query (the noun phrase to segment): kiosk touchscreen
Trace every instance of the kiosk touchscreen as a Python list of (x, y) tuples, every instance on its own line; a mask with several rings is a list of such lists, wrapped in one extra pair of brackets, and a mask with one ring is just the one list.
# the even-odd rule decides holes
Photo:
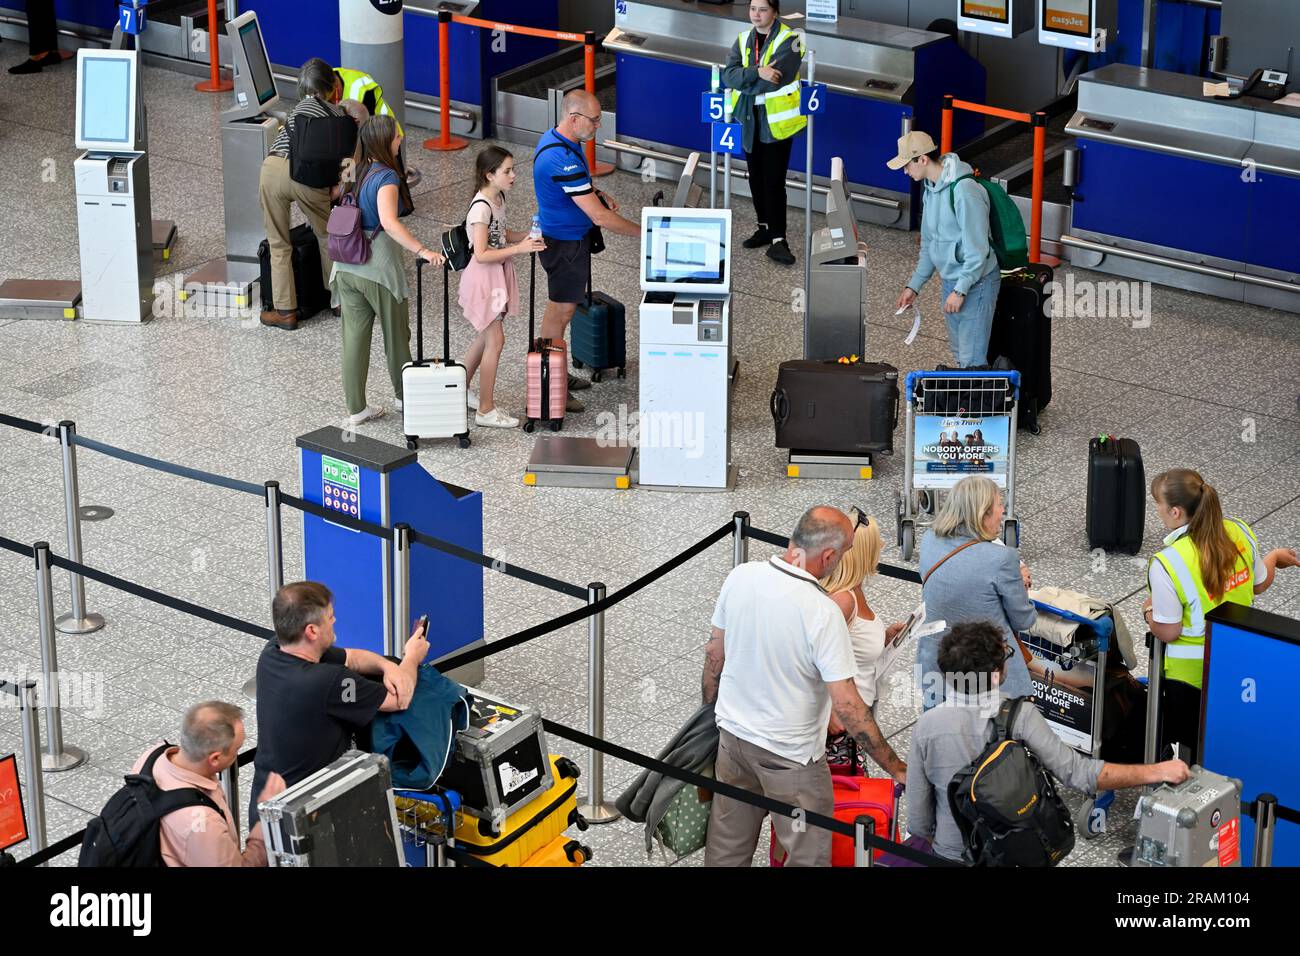
[(1034, 28), (1035, 7), (1039, 0), (956, 0), (958, 8), (958, 29), (962, 31), (1009, 38), (1018, 36)]
[(252, 10), (239, 16), (227, 24), (227, 31), (232, 43), (235, 67), (235, 107), (227, 112), (226, 119), (249, 118), (270, 110), (279, 97), (257, 15)]
[(726, 488), (732, 483), (729, 436), (730, 394), (730, 272), (731, 210), (646, 207), (642, 212), (641, 285), (644, 292), (640, 314), (640, 359), (639, 482), (642, 486), (682, 488)]
[(140, 101), (138, 51), (78, 50), (75, 116), (77, 147), (87, 150), (74, 162), (84, 320), (115, 322), (141, 322), (150, 316), (153, 276), (153, 243), (147, 156), (144, 151), (147, 142), (145, 112)]
[(1107, 38), (1115, 38), (1117, 23), (1117, 0), (1039, 0), (1039, 40), (1041, 44), (1088, 52), (1104, 51)]

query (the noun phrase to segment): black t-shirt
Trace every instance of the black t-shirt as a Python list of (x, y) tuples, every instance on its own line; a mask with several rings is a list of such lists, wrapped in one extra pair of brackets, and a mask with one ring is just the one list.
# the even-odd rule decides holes
[(345, 667), (346, 651), (338, 646), (330, 648), (316, 664), (282, 651), (274, 640), (263, 649), (256, 668), (256, 690), (258, 738), (254, 777), (250, 795), (249, 821), (256, 819), (256, 801), (270, 772), (279, 772), (289, 787), (329, 764), (348, 750), (355, 732), (368, 728), (388, 694), (384, 685)]

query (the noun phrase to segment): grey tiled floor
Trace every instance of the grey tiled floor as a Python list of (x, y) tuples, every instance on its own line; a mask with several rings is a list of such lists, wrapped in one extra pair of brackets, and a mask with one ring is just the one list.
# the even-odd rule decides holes
[[(1054, 397), (1039, 436), (1020, 434), (1018, 500), (1025, 556), (1041, 582), (1077, 587), (1113, 600), (1136, 630), (1143, 580), (1142, 565), (1123, 556), (1094, 560), (1082, 534), (1087, 439), (1101, 431), (1122, 432), (1142, 443), (1148, 475), (1177, 464), (1198, 467), (1219, 486), (1229, 511), (1252, 522), (1265, 545), (1300, 544), (1300, 323), (1292, 316), (1157, 287), (1150, 329), (1117, 320), (1058, 319), (1054, 326)], [(0, 319), (0, 411), (49, 423), (71, 418), (85, 436), (256, 483), (275, 477), (297, 495), (295, 436), (342, 418), (338, 325), (331, 319), (308, 322), (295, 334), (182, 315), (131, 328)], [(438, 478), (484, 491), (487, 551), (580, 584), (601, 579), (614, 590), (665, 561), (743, 509), (763, 528), (785, 533), (811, 503), (858, 504), (892, 527), (893, 492), (901, 487), (903, 454), (879, 460), (873, 482), (792, 481), (773, 443), (766, 402), (779, 362), (800, 352), (800, 324), (789, 303), (803, 270), (781, 270), (758, 253), (739, 250), (735, 262), (736, 350), (743, 364), (735, 403), (733, 452), (743, 478), (735, 492), (703, 495), (526, 488), (520, 478), (534, 441), (520, 431), (476, 429), (471, 450), (429, 441), (419, 459)], [(110, 622), (98, 635), (59, 638), (62, 669), (103, 675), (104, 699), (65, 712), (64, 736), (93, 754), (87, 766), (47, 778), (51, 839), (79, 828), (151, 739), (176, 732), (181, 712), (194, 700), (217, 696), (253, 707), (240, 693), (261, 643), (91, 582), (87, 602)], [(235, 492), (204, 486), (81, 450), (81, 501), (114, 507), (114, 518), (84, 527), (86, 561), (96, 567), (256, 623), (268, 622), (261, 502)], [(606, 734), (615, 741), (653, 754), (693, 709), (712, 602), (731, 562), (725, 542), (609, 612)], [(9, 211), (0, 277), (77, 277), (72, 188), (71, 69), (0, 85), (0, 127), (6, 132), (6, 175), (0, 178), (0, 206)], [(217, 113), (225, 103), (192, 91), (192, 78), (146, 69), (156, 217), (176, 220), (181, 238), (159, 275), (184, 274), (223, 250)], [(912, 269), (917, 236), (864, 226), (869, 249), (868, 355), (907, 371), (949, 360), (936, 288), (921, 297), (926, 320), (914, 346), (902, 344), (911, 319), (893, 316), (892, 300)], [(65, 551), (58, 448), (37, 436), (0, 428), (0, 535)], [(574, 627), (489, 660), (487, 686), (571, 725), (586, 726), (585, 629)], [(413, 154), (425, 174), (410, 227), (426, 242), (461, 216), (471, 191), (472, 150), (450, 155)], [(0, 552), (0, 670), (39, 669), (30, 562)], [(485, 581), (488, 638), (498, 638), (569, 610), (573, 601), (491, 573)], [(595, 265), (596, 286), (628, 304), (629, 336), (636, 342), (637, 246), (612, 235)], [(566, 434), (594, 435), (598, 412), (637, 407), (636, 361), (623, 381), (611, 379), (582, 394), (591, 410), (566, 420)], [(648, 863), (639, 827), (622, 821), (587, 833), (598, 866)], [(1112, 833), (1075, 851), (1072, 865), (1105, 865), (1130, 836), (1131, 794), (1111, 812)], [(511, 320), (498, 395), (505, 409), (520, 409), (525, 321)], [(871, 586), (872, 604), (889, 619), (898, 619), (918, 600), (915, 587), (883, 578)], [(630, 211), (648, 202), (661, 185), (621, 172), (604, 185)], [(1300, 575), (1290, 574), (1259, 600), (1261, 607), (1300, 616)], [(886, 701), (879, 717), (896, 748), (905, 753), (915, 709)], [(524, 223), (535, 207), (529, 186), (530, 147), (518, 146), (520, 185), (510, 199), (511, 222)], [(301, 526), (290, 518), (285, 527), (287, 576), (302, 575)], [(370, 401), (392, 405), (377, 335), (370, 378)], [(17, 713), (0, 706), (0, 754), (19, 747)], [(636, 768), (610, 760), (605, 775), (610, 800), (636, 775)], [(399, 422), (391, 415), (361, 429), (381, 441), (400, 442)], [(735, 211), (737, 237), (753, 229), (752, 207), (742, 200)], [(468, 326), (453, 316), (453, 350), (469, 343)], [(1158, 545), (1157, 520), (1149, 512), (1143, 554)], [(56, 574), (56, 605), (68, 606), (66, 575)], [(552, 748), (585, 761), (585, 751), (553, 738)], [(40, 179), (44, 158), (55, 159), (56, 182)], [(790, 235), (802, 236), (803, 214), (791, 209)], [(891, 541), (884, 560), (901, 562)], [(441, 295), (431, 287), (431, 319)], [(766, 860), (766, 834), (755, 859)]]

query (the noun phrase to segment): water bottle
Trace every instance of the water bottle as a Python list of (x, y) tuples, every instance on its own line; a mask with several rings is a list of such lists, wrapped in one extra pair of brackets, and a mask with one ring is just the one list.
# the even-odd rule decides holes
[(543, 234), (541, 225), (540, 216), (534, 215), (532, 218), (532, 223), (529, 235), (530, 240), (536, 240), (541, 239)]

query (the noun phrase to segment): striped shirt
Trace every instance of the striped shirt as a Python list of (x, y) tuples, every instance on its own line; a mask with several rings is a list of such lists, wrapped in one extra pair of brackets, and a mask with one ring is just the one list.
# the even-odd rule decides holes
[(299, 115), (310, 117), (323, 117), (343, 115), (342, 109), (313, 96), (309, 96), (301, 100), (288, 115), (286, 124), (282, 127), (269, 153), (288, 159), (290, 138), (296, 119)]
[(543, 235), (558, 240), (580, 240), (591, 230), (592, 220), (574, 201), (575, 197), (591, 194), (595, 189), (580, 145), (561, 136), (554, 128), (540, 136), (535, 154), (533, 175)]

